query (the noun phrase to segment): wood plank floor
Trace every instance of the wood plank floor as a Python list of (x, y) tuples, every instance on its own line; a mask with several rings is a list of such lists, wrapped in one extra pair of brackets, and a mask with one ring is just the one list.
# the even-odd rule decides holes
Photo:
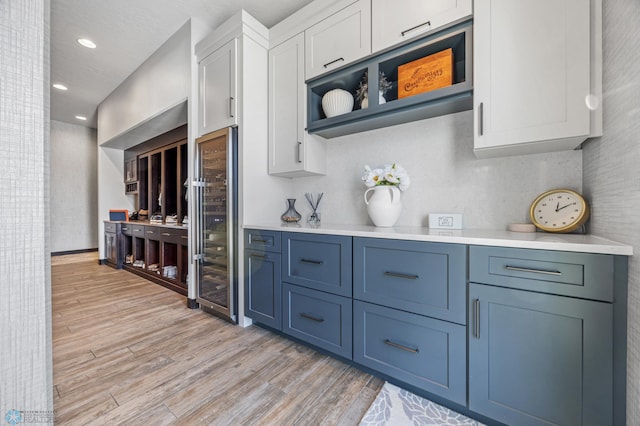
[(96, 252), (52, 257), (53, 366), (56, 425), (106, 424), (149, 425), (177, 424), (182, 425), (210, 424), (218, 425), (357, 425), (384, 382), (341, 362), (255, 326), (244, 328), (232, 325), (199, 310), (188, 310), (184, 297), (128, 272), (98, 265)]

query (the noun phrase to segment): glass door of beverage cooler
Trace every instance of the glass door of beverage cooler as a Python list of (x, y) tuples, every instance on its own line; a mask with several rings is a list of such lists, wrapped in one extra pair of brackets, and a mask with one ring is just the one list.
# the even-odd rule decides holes
[(236, 322), (235, 296), (236, 279), (235, 238), (236, 230), (235, 161), (236, 163), (234, 129), (228, 128), (208, 134), (197, 139), (197, 168), (196, 173), (198, 177), (194, 183), (198, 194), (197, 200), (198, 204), (196, 249), (197, 269), (197, 301), (203, 309), (232, 321)]

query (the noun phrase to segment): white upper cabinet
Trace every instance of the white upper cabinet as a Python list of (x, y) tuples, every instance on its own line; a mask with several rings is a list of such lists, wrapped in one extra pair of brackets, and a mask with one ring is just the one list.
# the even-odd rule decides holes
[(478, 157), (570, 150), (578, 147), (586, 138), (601, 134), (602, 113), (601, 108), (601, 0), (474, 0), (474, 150)]
[(326, 167), (324, 140), (317, 136), (310, 135), (305, 131), (306, 113), (306, 86), (304, 82), (304, 33), (301, 33), (273, 48), (269, 52), (269, 174), (290, 177), (324, 174)]
[(370, 0), (359, 0), (307, 29), (305, 32), (306, 80), (349, 63), (371, 54), (371, 9)]
[(372, 20), (372, 51), (375, 52), (417, 37), (429, 31), (437, 29), (449, 23), (471, 16), (472, 12), (472, 0), (372, 0), (371, 12)]
[(237, 125), (237, 102), (236, 65), (237, 39), (234, 38), (201, 60), (198, 67), (199, 89), (199, 119), (198, 134), (202, 135), (222, 128)]

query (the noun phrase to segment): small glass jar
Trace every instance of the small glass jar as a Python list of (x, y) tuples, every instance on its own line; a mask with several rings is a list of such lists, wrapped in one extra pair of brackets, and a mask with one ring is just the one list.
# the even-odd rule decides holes
[(314, 210), (310, 215), (309, 214), (308, 221), (309, 225), (313, 227), (317, 227), (320, 226), (320, 213)]
[(302, 216), (295, 208), (295, 203), (296, 199), (287, 199), (288, 205), (287, 209), (281, 216), (281, 220), (286, 223), (296, 223), (300, 221)]

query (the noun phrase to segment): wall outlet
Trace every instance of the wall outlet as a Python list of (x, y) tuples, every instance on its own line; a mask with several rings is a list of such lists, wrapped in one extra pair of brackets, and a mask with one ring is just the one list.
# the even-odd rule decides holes
[(429, 215), (429, 228), (436, 229), (462, 229), (462, 221), (463, 217), (462, 214), (450, 213), (433, 213)]

